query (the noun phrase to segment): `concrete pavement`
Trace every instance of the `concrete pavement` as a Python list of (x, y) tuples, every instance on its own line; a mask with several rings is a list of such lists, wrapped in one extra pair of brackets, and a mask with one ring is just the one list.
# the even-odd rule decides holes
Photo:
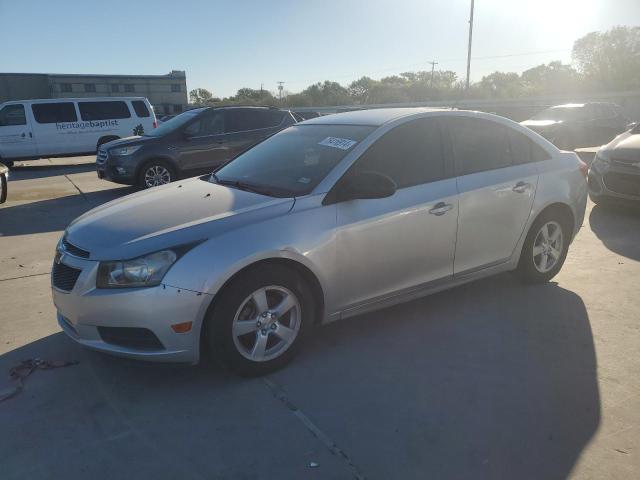
[(550, 285), (523, 287), (508, 274), (473, 283), (430, 297), (317, 329), (289, 367), (263, 379), (239, 379), (215, 366), (191, 367), (149, 364), (119, 359), (81, 349), (63, 335), (56, 324), (50, 297), (48, 275), (55, 245), (66, 224), (89, 208), (132, 191), (96, 178), (90, 158), (79, 158), (14, 169), (10, 181), (9, 202), (0, 208), (0, 391), (10, 385), (3, 373), (23, 359), (80, 360), (77, 366), (33, 373), (20, 395), (0, 404), (0, 462), (3, 478), (194, 478), (298, 478), (339, 479), (345, 478), (629, 479), (640, 473), (640, 337), (637, 283), (640, 272), (640, 212), (589, 206), (585, 222), (558, 277)]

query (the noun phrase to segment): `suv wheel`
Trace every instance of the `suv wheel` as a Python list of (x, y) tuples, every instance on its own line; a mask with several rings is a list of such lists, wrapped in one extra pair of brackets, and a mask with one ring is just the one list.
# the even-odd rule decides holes
[(138, 183), (141, 188), (149, 188), (162, 185), (167, 184), (177, 179), (175, 170), (166, 162), (158, 160), (156, 161), (147, 162), (140, 171)]
[(541, 215), (533, 224), (527, 235), (516, 272), (521, 279), (528, 283), (543, 283), (548, 281), (558, 273), (564, 262), (568, 251), (570, 228), (565, 218), (554, 211), (550, 211)]
[(232, 370), (240, 375), (251, 376), (266, 374), (284, 366), (294, 355), (306, 330), (313, 323), (314, 307), (313, 296), (301, 277), (294, 271), (278, 265), (258, 267), (238, 277), (221, 293), (221, 297), (209, 316), (206, 327), (205, 338), (210, 351)]

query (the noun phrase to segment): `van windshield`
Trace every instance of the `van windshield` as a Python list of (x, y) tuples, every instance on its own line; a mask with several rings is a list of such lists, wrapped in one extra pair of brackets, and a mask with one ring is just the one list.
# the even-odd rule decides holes
[(150, 131), (143, 136), (152, 137), (160, 137), (172, 132), (184, 125), (195, 117), (203, 110), (199, 109), (184, 112), (161, 124), (157, 128)]

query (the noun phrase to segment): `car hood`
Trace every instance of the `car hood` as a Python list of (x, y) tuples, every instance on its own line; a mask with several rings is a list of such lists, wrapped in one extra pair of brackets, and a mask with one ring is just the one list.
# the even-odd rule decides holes
[(531, 120), (526, 120), (520, 123), (522, 125), (529, 128), (534, 129), (539, 129), (548, 128), (562, 123), (562, 121), (550, 120), (533, 120), (529, 119)]
[(619, 135), (603, 148), (604, 150), (609, 152), (610, 158), (624, 163), (634, 163), (640, 161), (640, 134), (632, 134), (629, 130)]
[(274, 198), (210, 183), (201, 177), (150, 189), (126, 196), (93, 209), (74, 220), (66, 231), (67, 241), (80, 248), (90, 252), (90, 259), (101, 260), (129, 259), (158, 250), (203, 241), (255, 221), (260, 221), (288, 213), (296, 200), (292, 198)]

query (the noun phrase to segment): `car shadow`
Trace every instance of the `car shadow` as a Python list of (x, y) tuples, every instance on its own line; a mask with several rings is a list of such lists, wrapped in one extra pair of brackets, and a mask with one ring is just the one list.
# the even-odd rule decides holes
[(621, 204), (612, 204), (608, 205), (594, 205), (589, 216), (589, 223), (591, 228), (594, 233), (608, 249), (618, 254), (634, 260), (640, 260), (640, 208), (633, 205)]
[(0, 236), (11, 236), (40, 233), (64, 230), (72, 220), (90, 209), (112, 200), (137, 191), (132, 187), (122, 187), (108, 190), (91, 192), (25, 203), (15, 204), (7, 203), (0, 208)]
[(0, 356), (0, 372), (26, 358), (81, 361), (78, 366), (34, 373), (20, 395), (0, 405), (0, 423), (9, 442), (0, 447), (0, 460), (10, 477), (60, 478), (66, 472), (83, 472), (84, 478), (117, 478), (121, 475), (152, 475), (156, 478), (260, 478), (258, 464), (271, 466), (273, 479), (297, 461), (288, 451), (312, 434), (301, 427), (302, 437), (280, 431), (285, 420), (298, 408), (328, 436), (367, 478), (477, 478), (565, 479), (599, 426), (600, 410), (596, 359), (588, 314), (579, 296), (556, 285), (521, 287), (507, 274), (313, 330), (294, 363), (268, 378), (284, 389), (285, 401), (274, 401), (261, 379), (241, 379), (213, 366), (208, 368), (151, 364), (115, 358), (80, 348), (60, 332)]
[(587, 311), (581, 297), (556, 285), (522, 286), (506, 273), (409, 303), (319, 328), (294, 364), (272, 376), (286, 391), (292, 403), (299, 406), (339, 444), (367, 477), (376, 478), (566, 479), (600, 423), (600, 404), (595, 350)]
[(11, 169), (10, 180), (21, 180), (45, 178), (55, 176), (92, 172), (96, 170), (95, 162), (88, 163), (86, 162), (79, 162), (73, 164), (67, 163), (49, 164), (51, 163), (33, 164), (15, 164)]

